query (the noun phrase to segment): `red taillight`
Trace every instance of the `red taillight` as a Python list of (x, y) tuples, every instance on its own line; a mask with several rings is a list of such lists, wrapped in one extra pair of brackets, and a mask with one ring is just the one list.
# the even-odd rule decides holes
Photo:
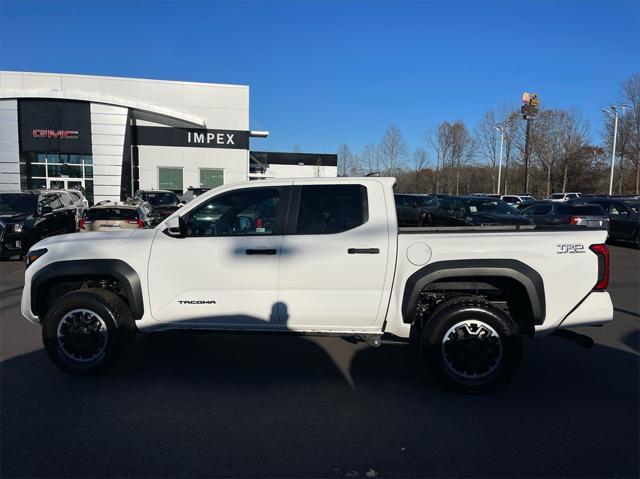
[(570, 224), (575, 225), (579, 225), (582, 221), (585, 218), (578, 216), (572, 216), (570, 219)]
[(603, 290), (607, 288), (609, 281), (609, 268), (610, 266), (609, 251), (606, 244), (596, 244), (590, 246), (590, 249), (597, 255), (598, 259), (598, 276), (596, 285), (594, 287), (595, 290)]
[(138, 218), (134, 218), (136, 219), (129, 219), (125, 221), (129, 224), (135, 224), (140, 228), (144, 228), (145, 226), (144, 222), (140, 219)]
[(85, 229), (85, 225), (91, 224), (93, 222), (85, 219), (81, 219), (79, 222), (79, 228), (83, 230)]
[(262, 228), (263, 226), (263, 219), (260, 217), (259, 216), (256, 220), (255, 225), (256, 228)]

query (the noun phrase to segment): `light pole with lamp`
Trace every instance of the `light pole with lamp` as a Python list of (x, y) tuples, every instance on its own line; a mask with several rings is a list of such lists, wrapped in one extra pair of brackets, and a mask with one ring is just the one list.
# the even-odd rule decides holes
[(501, 178), (501, 170), (503, 150), (503, 144), (504, 136), (506, 128), (506, 125), (502, 124), (498, 124), (494, 127), (500, 132), (500, 139), (499, 162), (498, 179), (497, 186), (497, 194), (500, 194)]
[[(613, 105), (608, 109), (601, 109), (605, 114), (614, 119), (614, 128), (612, 154), (610, 180), (609, 191), (609, 195), (612, 195), (615, 162), (616, 150), (617, 135), (618, 121), (618, 114), (617, 107)], [(624, 111), (626, 107), (626, 104), (621, 105), (622, 111), (622, 115), (624, 115)]]

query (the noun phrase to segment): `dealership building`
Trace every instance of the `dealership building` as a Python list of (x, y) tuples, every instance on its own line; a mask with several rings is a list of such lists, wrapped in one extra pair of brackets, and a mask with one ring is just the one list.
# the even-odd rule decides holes
[(166, 189), (181, 192), (190, 187), (210, 188), (237, 181), (337, 175), (337, 156), (330, 154), (293, 153), (253, 151), (250, 143), (258, 144), (267, 132), (251, 130), (249, 126), (249, 86), (92, 76), (1, 71), (0, 76), (0, 190), (33, 189), (76, 189), (82, 187), (93, 201), (126, 199), (139, 189)]

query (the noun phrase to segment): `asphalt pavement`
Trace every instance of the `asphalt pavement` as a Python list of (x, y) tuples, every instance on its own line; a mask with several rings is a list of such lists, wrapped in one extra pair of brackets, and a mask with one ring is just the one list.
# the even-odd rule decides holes
[(526, 340), (524, 363), (513, 384), (495, 394), (476, 397), (442, 391), (421, 368), (416, 348), (389, 344), (376, 349), (334, 338), (170, 334), (139, 336), (130, 364), (114, 374), (96, 378), (73, 377), (56, 370), (41, 347), (40, 329), (20, 317), (19, 304), (24, 268), (18, 261), (0, 263), (0, 470), (2, 477), (415, 477), (640, 477), (640, 422), (640, 251), (613, 245), (611, 291), (615, 308), (615, 321), (604, 327), (581, 329), (597, 342), (591, 350), (555, 337)]

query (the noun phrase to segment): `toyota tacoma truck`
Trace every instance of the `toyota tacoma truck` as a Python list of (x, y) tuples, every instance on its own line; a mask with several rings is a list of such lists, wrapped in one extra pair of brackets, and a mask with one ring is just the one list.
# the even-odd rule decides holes
[(505, 226), (398, 228), (392, 178), (365, 178), (274, 180), (221, 186), (198, 197), (152, 229), (56, 236), (37, 243), (29, 251), (20, 311), (30, 322), (41, 325), (44, 346), (53, 363), (69, 373), (83, 374), (105, 372), (120, 363), (131, 349), (136, 334), (175, 329), (334, 336), (365, 341), (375, 347), (385, 340), (416, 344), (427, 367), (444, 384), (462, 392), (485, 392), (502, 386), (513, 377), (521, 361), (523, 336), (535, 337), (587, 325), (601, 325), (612, 320), (613, 310), (607, 287), (609, 271), (606, 231), (576, 227)]

